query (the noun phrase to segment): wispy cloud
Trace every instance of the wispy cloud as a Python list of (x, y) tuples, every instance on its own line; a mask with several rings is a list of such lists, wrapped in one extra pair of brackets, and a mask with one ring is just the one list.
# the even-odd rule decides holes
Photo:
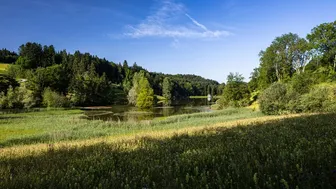
[[(227, 36), (231, 34), (229, 31), (223, 30), (211, 30), (186, 13), (186, 9), (184, 5), (180, 3), (176, 3), (172, 0), (165, 0), (159, 8), (152, 14), (142, 21), (137, 25), (128, 25), (126, 28), (127, 32), (124, 33), (124, 35), (134, 38), (149, 37), (169, 37), (174, 38), (175, 41), (178, 38), (218, 38)], [(190, 21), (197, 26), (197, 27), (191, 26)], [(186, 20), (186, 16), (189, 20), (187, 23)]]
[(187, 14), (185, 14), (193, 23), (201, 28), (206, 31), (210, 31), (202, 24), (201, 24), (193, 18)]

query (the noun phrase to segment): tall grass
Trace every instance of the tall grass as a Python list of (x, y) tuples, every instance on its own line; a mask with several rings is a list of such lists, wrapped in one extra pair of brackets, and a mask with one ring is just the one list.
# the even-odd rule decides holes
[[(13, 152), (0, 154), (0, 188), (282, 188), (336, 188), (336, 143), (334, 137), (336, 133), (336, 114), (308, 115), (284, 116), (280, 117), (274, 116), (272, 120), (267, 117), (257, 118), (245, 123), (240, 123), (233, 127), (222, 125), (211, 127), (201, 127), (193, 132), (184, 132), (166, 137), (140, 137), (113, 143), (99, 143), (92, 145), (81, 145), (73, 147), (64, 145), (57, 148), (50, 144), (45, 152), (36, 154), (34, 150), (26, 151), (24, 155)], [(237, 115), (231, 112), (216, 113), (221, 116), (207, 117), (201, 114), (192, 119), (209, 120)], [(169, 125), (169, 119), (174, 120), (188, 119), (182, 116), (166, 119), (164, 124)], [(150, 125), (160, 124), (154, 120)]]
[(161, 118), (150, 121), (134, 122), (116, 122), (97, 120), (90, 121), (90, 120), (83, 119), (83, 113), (79, 110), (55, 110), (25, 113), (11, 114), (3, 114), (0, 118), (0, 147), (4, 147), (22, 144), (47, 143), (69, 140), (87, 139), (96, 137), (111, 136), (126, 135), (139, 133), (143, 133), (151, 131), (159, 131), (173, 129), (180, 129), (190, 127), (205, 126), (220, 122), (224, 122), (229, 121), (246, 118), (251, 118), (261, 116), (261, 112), (256, 112), (246, 109), (229, 109), (211, 113), (199, 113), (174, 116), (163, 119)]

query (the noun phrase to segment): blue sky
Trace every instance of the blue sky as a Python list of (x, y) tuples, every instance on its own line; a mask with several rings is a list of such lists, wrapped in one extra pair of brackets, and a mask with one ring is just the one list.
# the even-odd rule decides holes
[(29, 41), (38, 42), (44, 45), (53, 44), (57, 50), (66, 49), (71, 52), (78, 50), (96, 55), (117, 63), (126, 59), (130, 64), (136, 63), (151, 71), (175, 74), (178, 73), (195, 74), (221, 82), (225, 82), (228, 72), (240, 72), (248, 79), (251, 71), (259, 64), (258, 52), (267, 47), (275, 37), (288, 32), (296, 33), (303, 37), (314, 27), (319, 24), (336, 20), (336, 0), (284, 0), (280, 1), (266, 0), (247, 1), (243, 0), (112, 0), (1, 0), (0, 11), (2, 15), (0, 19), (0, 48), (5, 48), (16, 51), (20, 45)]

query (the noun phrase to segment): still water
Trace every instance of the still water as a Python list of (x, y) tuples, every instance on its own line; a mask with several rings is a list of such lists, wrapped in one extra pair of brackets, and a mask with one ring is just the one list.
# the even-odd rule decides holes
[(174, 115), (187, 114), (202, 112), (211, 112), (210, 106), (206, 99), (189, 99), (179, 102), (175, 102), (173, 106), (169, 107), (156, 107), (149, 110), (140, 110), (136, 107), (124, 105), (115, 105), (110, 108), (84, 110), (84, 114), (87, 119), (94, 120), (118, 121), (132, 121), (151, 120), (158, 117), (166, 117)]

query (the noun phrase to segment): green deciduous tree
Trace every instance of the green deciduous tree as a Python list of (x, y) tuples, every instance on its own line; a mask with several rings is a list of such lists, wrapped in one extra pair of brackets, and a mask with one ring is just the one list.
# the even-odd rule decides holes
[(8, 94), (7, 93), (7, 91), (10, 86), (13, 88), (17, 87), (18, 85), (19, 87), (19, 83), (13, 78), (9, 76), (4, 74), (0, 74), (0, 93)]
[(164, 78), (162, 86), (162, 92), (164, 99), (165, 97), (164, 105), (167, 106), (171, 105), (172, 101), (172, 93), (173, 85), (171, 81), (167, 76), (166, 78)]
[(223, 106), (246, 106), (249, 100), (249, 92), (247, 83), (244, 82), (244, 78), (241, 74), (237, 73), (236, 74), (230, 73), (227, 78), (227, 83), (224, 89), (224, 90), (221, 102), (222, 102)]
[(311, 33), (307, 35), (307, 38), (314, 49), (316, 49), (321, 56), (321, 58), (317, 63), (322, 65), (323, 66), (329, 66), (327, 65), (333, 66), (334, 70), (336, 70), (336, 64), (334, 64), (335, 57), (336, 53), (336, 21), (333, 22), (320, 24), (320, 25), (312, 29)]
[(140, 93), (138, 94), (137, 99), (136, 106), (140, 108), (144, 108), (144, 109), (153, 107), (154, 103), (154, 92), (149, 83), (146, 77), (142, 76), (140, 79), (139, 84), (139, 89)]

